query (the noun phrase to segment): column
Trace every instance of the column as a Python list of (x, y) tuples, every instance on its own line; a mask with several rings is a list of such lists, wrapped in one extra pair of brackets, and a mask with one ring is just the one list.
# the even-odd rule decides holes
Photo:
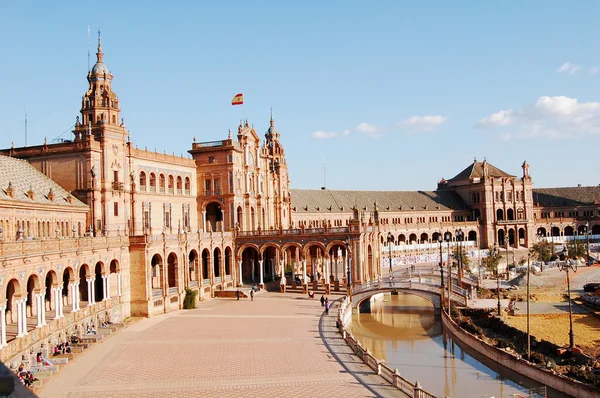
[(263, 276), (263, 260), (259, 260), (259, 268), (260, 282), (259, 282), (262, 287), (264, 285)]
[(76, 311), (78, 311), (81, 309), (80, 306), (80, 300), (81, 300), (79, 288), (80, 282), (76, 282), (74, 285), (75, 301)]
[(203, 226), (202, 224), (203, 232), (206, 233), (206, 211), (203, 211), (202, 214)]
[(303, 280), (303, 284), (307, 284), (306, 264), (306, 263), (306, 259), (302, 260), (302, 270)]
[(60, 311), (61, 300), (60, 293), (60, 288), (52, 288), (52, 293), (54, 301), (55, 315), (54, 319), (60, 319), (61, 316)]
[(105, 299), (108, 300), (109, 300), (111, 296), (110, 293), (110, 272), (106, 277), (106, 292)]
[(42, 326), (47, 325), (46, 318), (45, 298), (45, 296), (46, 293), (45, 292), (41, 294), (40, 302), (41, 300), (41, 309), (42, 313), (41, 318), (42, 322)]
[(242, 260), (240, 260), (238, 261), (239, 267), (239, 279), (238, 283), (241, 287), (242, 283)]
[(280, 284), (286, 285), (285, 268), (284, 264), (285, 262), (284, 260), (280, 260), (281, 274), (281, 280)]
[(255, 272), (254, 261), (253, 259), (250, 260), (251, 264), (251, 270), (252, 282), (254, 282), (255, 281), (254, 276)]
[(93, 304), (93, 296), (92, 285), (93, 287), (92, 280), (90, 279), (86, 279), (88, 295), (88, 306), (92, 306)]
[(117, 284), (118, 296), (122, 296), (122, 292), (121, 277), (121, 272), (118, 272), (117, 275)]
[(102, 293), (103, 297), (102, 301), (106, 301), (107, 299), (108, 283), (108, 275), (102, 275)]
[(43, 326), (42, 323), (42, 304), (41, 306), (42, 300), (42, 295), (40, 294), (35, 294), (37, 314), (37, 323), (36, 328), (40, 328)]
[(0, 325), (2, 329), (1, 334), (0, 342), (0, 346), (3, 347), (7, 346), (6, 333), (6, 317), (5, 319), (6, 311), (6, 304), (0, 306), (0, 317), (1, 315)]
[(23, 315), (22, 310), (21, 300), (17, 300), (15, 301), (17, 308), (17, 328), (18, 332), (16, 337), (18, 338), (23, 337), (23, 323), (22, 319)]
[(72, 311), (75, 312), (77, 311), (77, 298), (76, 287), (76, 283), (71, 283), (69, 286), (71, 290), (71, 291)]
[(21, 310), (22, 316), (21, 321), (22, 319), (22, 335), (24, 336), (28, 334), (27, 329), (27, 318), (26, 307), (27, 303), (26, 299), (23, 299), (21, 302), (21, 306), (22, 306)]

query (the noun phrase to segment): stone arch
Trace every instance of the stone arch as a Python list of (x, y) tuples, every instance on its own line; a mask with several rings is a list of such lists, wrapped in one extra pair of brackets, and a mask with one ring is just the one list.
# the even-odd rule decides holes
[(513, 220), (515, 219), (514, 210), (511, 208), (510, 208), (506, 210), (507, 218), (507, 220)]
[(182, 177), (178, 175), (176, 179), (176, 185), (177, 193), (180, 194), (181, 194), (183, 187), (183, 182)]
[(561, 236), (561, 232), (559, 227), (557, 226), (551, 226), (550, 232), (550, 236), (553, 237), (559, 237)]
[(573, 236), (574, 234), (574, 230), (573, 226), (569, 226), (571, 225), (564, 227), (564, 236)]
[(259, 272), (258, 268), (260, 256), (259, 255), (259, 250), (257, 246), (250, 244), (242, 245), (238, 251), (240, 260), (242, 261), (242, 279), (246, 279), (248, 281), (257, 282), (259, 279)]
[(192, 281), (197, 281), (198, 279), (198, 264), (199, 266), (198, 252), (194, 249), (192, 249), (189, 253), (188, 258), (189, 280)]
[(202, 276), (203, 280), (208, 280), (210, 277), (209, 269), (210, 265), (210, 253), (209, 251), (206, 247), (202, 252)]
[(405, 234), (400, 234), (397, 241), (399, 242), (397, 243), (402, 243), (406, 244), (406, 238)]
[(274, 279), (277, 274), (277, 270), (278, 266), (277, 261), (279, 257), (279, 246), (271, 243), (265, 245), (260, 248), (260, 255), (263, 262), (262, 264), (263, 268), (263, 278), (265, 278), (269, 281)]
[(191, 189), (191, 185), (190, 178), (186, 176), (184, 181), (184, 185), (185, 193), (188, 194), (189, 194)]
[(71, 304), (71, 312), (73, 311), (73, 307), (74, 299), (72, 290), (70, 288), (71, 284), (75, 282), (75, 274), (74, 270), (70, 267), (66, 267), (62, 274), (62, 280), (61, 284), (62, 286), (61, 293), (61, 297), (64, 304)]
[(536, 235), (539, 237), (545, 237), (547, 234), (547, 230), (545, 228), (541, 227), (540, 226), (537, 230)]
[(411, 233), (409, 236), (409, 244), (412, 244), (417, 242), (417, 235), (415, 233)]
[(154, 172), (151, 172), (149, 178), (149, 185), (151, 193), (156, 191), (156, 176)]
[(173, 175), (171, 174), (168, 175), (168, 180), (167, 185), (169, 194), (170, 193), (174, 193), (175, 185), (175, 180)]
[(163, 271), (163, 260), (161, 255), (157, 253), (152, 256), (151, 261), (150, 275), (151, 279), (151, 288), (154, 290), (162, 289), (163, 285), (163, 277), (162, 279)]
[(524, 244), (525, 242), (526, 232), (524, 228), (519, 228), (518, 230), (518, 234), (519, 244)]
[(160, 193), (164, 193), (165, 191), (166, 179), (164, 174), (160, 172), (159, 177), (159, 191)]
[(205, 214), (206, 230), (209, 231), (222, 231), (223, 217), (223, 213), (222, 208), (220, 203), (215, 201), (211, 201), (206, 203), (204, 207)]
[(467, 236), (467, 240), (469, 241), (473, 241), (477, 242), (477, 232), (473, 230), (472, 230), (468, 232)]
[(52, 289), (58, 286), (58, 276), (54, 270), (51, 270), (46, 274), (44, 286), (46, 307), (49, 310), (55, 309), (55, 302), (51, 299), (53, 299)]
[(313, 279), (311, 280), (316, 280), (319, 274), (323, 275), (323, 260), (326, 253), (324, 244), (317, 242), (313, 241), (306, 244), (303, 251), (303, 256), (306, 261), (306, 269), (307, 275), (310, 275)]
[(18, 309), (16, 301), (21, 299), (21, 287), (19, 282), (17, 278), (13, 278), (8, 281), (6, 288), (6, 306), (7, 304), (6, 323), (9, 324), (16, 324), (18, 320)]
[(103, 262), (100, 261), (95, 264), (94, 271), (93, 279), (92, 283), (94, 284), (94, 302), (98, 302), (105, 299), (104, 294), (104, 283), (103, 278), (106, 274), (106, 268)]
[(214, 276), (219, 278), (222, 276), (221, 273), (221, 250), (219, 247), (215, 247), (213, 251), (213, 274)]
[(503, 246), (505, 245), (506, 233), (504, 229), (499, 229), (497, 232), (497, 241), (499, 246)]
[[(434, 232), (432, 235), (432, 241), (433, 243), (438, 242), (438, 239), (441, 235), (442, 234), (438, 232)], [(443, 241), (443, 238), (442, 239)]]
[(593, 235), (599, 235), (600, 233), (600, 225), (591, 225), (592, 236)]
[(231, 275), (232, 273), (232, 251), (231, 247), (227, 246), (225, 249), (224, 265), (225, 271), (225, 275)]
[(118, 297), (119, 291), (118, 275), (120, 272), (120, 265), (117, 259), (113, 259), (110, 263), (108, 272), (107, 276), (108, 292), (109, 293), (107, 298), (110, 298), (117, 294)]
[(496, 212), (496, 217), (497, 221), (503, 221), (504, 219), (504, 211), (501, 209), (497, 209)]
[(238, 205), (237, 210), (236, 223), (239, 228), (243, 230), (244, 230), (243, 215), (242, 207)]
[(178, 287), (178, 259), (177, 255), (172, 251), (167, 257), (167, 285), (169, 288)]
[(423, 243), (428, 243), (429, 239), (429, 237), (427, 233), (421, 233), (420, 238), (420, 242)]
[(37, 294), (41, 291), (42, 286), (41, 286), (39, 278), (36, 274), (32, 274), (28, 277), (26, 287), (27, 290), (26, 295), (26, 313), (30, 316), (38, 315), (37, 314), (40, 309), (37, 306), (37, 302), (35, 296)]

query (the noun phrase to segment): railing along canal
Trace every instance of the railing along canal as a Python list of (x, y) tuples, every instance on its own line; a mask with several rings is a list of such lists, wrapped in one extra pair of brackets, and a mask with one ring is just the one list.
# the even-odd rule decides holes
[(346, 326), (351, 319), (352, 306), (349, 298), (345, 297), (340, 304), (338, 315), (338, 325), (340, 325), (340, 332), (344, 340), (357, 356), (368, 366), (393, 386), (399, 389), (409, 397), (418, 398), (435, 398), (435, 396), (423, 390), (417, 380), (414, 384), (402, 377), (397, 369), (392, 369), (385, 365), (382, 360), (376, 358), (356, 340), (348, 330)]

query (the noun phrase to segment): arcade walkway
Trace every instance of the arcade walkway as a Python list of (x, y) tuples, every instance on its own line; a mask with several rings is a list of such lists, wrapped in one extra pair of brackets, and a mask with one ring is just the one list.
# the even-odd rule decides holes
[[(337, 351), (335, 357), (341, 357), (343, 364), (338, 363), (324, 344), (323, 336), (327, 336), (327, 345), (334, 346), (344, 342), (340, 339), (333, 339), (334, 323), (321, 321), (322, 308), (318, 299), (310, 300), (305, 295), (270, 293), (256, 294), (254, 300), (216, 299), (203, 303), (195, 310), (177, 312), (135, 322), (89, 350), (66, 367), (40, 392), (40, 397), (283, 397), (348, 397), (399, 396), (399, 391), (385, 385), (378, 376), (367, 377), (365, 370), (355, 363), (349, 353)], [(331, 321), (335, 316), (337, 307), (330, 312)], [(347, 372), (359, 374), (359, 380)]]

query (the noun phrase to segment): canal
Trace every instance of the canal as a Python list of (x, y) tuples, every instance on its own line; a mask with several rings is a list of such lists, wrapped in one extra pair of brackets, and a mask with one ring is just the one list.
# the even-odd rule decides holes
[[(397, 368), (401, 375), (413, 383), (418, 380), (424, 389), (438, 397), (460, 398), (491, 397), (529, 397), (532, 389), (537, 392), (541, 385), (514, 372), (503, 368), (481, 356), (467, 347), (461, 347), (442, 331), (440, 316), (435, 314), (433, 305), (425, 299), (415, 295), (401, 293), (394, 295), (388, 293), (371, 305), (371, 313), (354, 314), (352, 321), (352, 334), (362, 345), (370, 350), (376, 358), (384, 360), (386, 365), (392, 369)], [(549, 398), (565, 397), (561, 393), (548, 389), (546, 393)], [(542, 397), (533, 393), (531, 396)]]

